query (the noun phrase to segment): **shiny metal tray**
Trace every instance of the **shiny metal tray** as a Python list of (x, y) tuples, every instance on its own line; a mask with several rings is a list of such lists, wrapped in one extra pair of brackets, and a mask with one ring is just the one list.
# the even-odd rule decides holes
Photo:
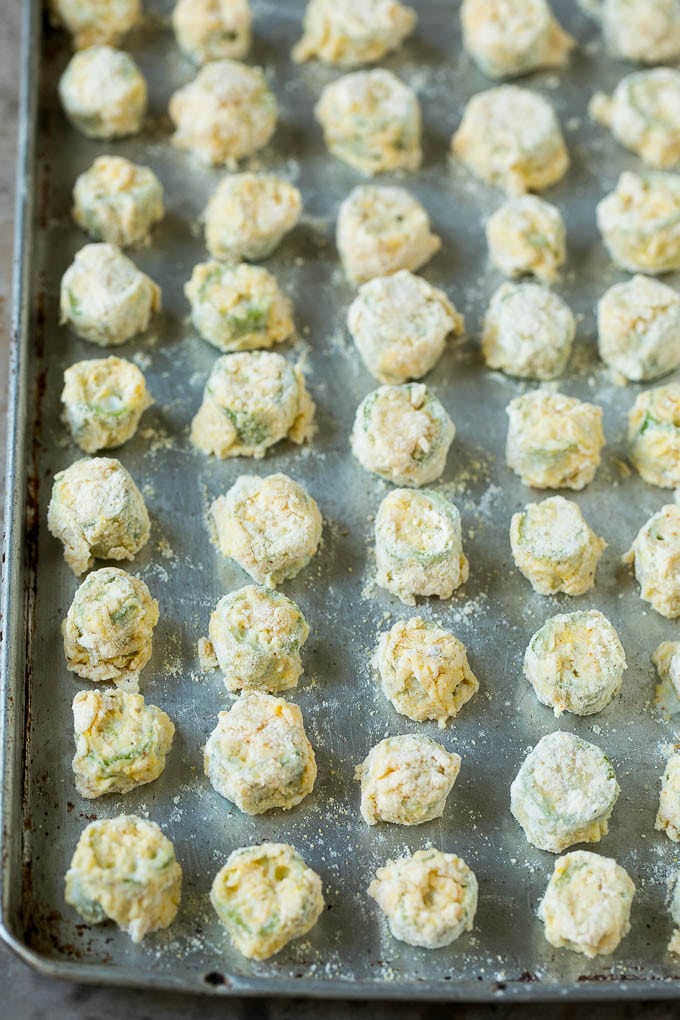
[[(405, 181), (429, 209), (444, 246), (423, 275), (448, 291), (466, 316), (469, 339), (448, 351), (429, 380), (459, 429), (440, 488), (455, 498), (462, 515), (471, 579), (449, 602), (428, 601), (416, 611), (451, 628), (466, 644), (482, 689), (446, 732), (396, 715), (376, 687), (368, 662), (378, 632), (409, 610), (373, 586), (372, 517), (386, 488), (361, 470), (348, 453), (348, 436), (357, 403), (373, 386), (343, 327), (352, 292), (339, 268), (333, 237), (337, 204), (361, 178), (326, 153), (311, 111), (321, 87), (337, 73), (315, 64), (293, 67), (287, 55), (299, 32), (303, 1), (254, 0), (255, 38), (252, 60), (266, 68), (280, 101), (280, 128), (257, 164), (281, 172), (301, 186), (305, 205), (304, 219), (268, 263), (295, 301), (298, 338), (291, 351), (305, 355), (320, 428), (310, 451), (278, 446), (262, 462), (215, 462), (191, 449), (187, 430), (216, 353), (190, 328), (182, 286), (206, 251), (196, 222), (219, 175), (169, 147), (168, 96), (194, 72), (177, 50), (168, 27), (169, 0), (148, 3), (153, 15), (129, 45), (150, 82), (150, 120), (142, 136), (107, 146), (85, 140), (67, 126), (56, 99), (56, 81), (69, 56), (66, 37), (43, 29), (38, 0), (26, 12), (6, 526), (3, 653), (2, 932), (9, 944), (41, 971), (85, 981), (240, 994), (469, 999), (522, 999), (674, 996), (680, 991), (680, 963), (667, 955), (666, 879), (678, 849), (653, 829), (660, 773), (679, 720), (663, 721), (655, 707), (651, 651), (678, 628), (646, 608), (620, 559), (641, 523), (670, 496), (625, 471), (625, 420), (638, 388), (615, 386), (595, 354), (593, 307), (598, 297), (617, 278), (597, 236), (593, 206), (624, 168), (638, 165), (584, 115), (591, 91), (612, 86), (627, 69), (601, 55), (595, 26), (569, 2), (554, 6), (581, 44), (566, 72), (536, 74), (527, 81), (552, 99), (564, 126), (574, 165), (550, 195), (564, 211), (569, 232), (569, 270), (558, 288), (579, 315), (578, 344), (560, 388), (603, 405), (608, 446), (595, 482), (576, 497), (591, 525), (609, 541), (594, 590), (577, 601), (537, 597), (513, 567), (508, 540), (509, 515), (534, 497), (504, 465), (505, 405), (527, 386), (483, 369), (476, 339), (485, 304), (500, 279), (487, 265), (482, 223), (502, 197), (448, 162), (448, 143), (467, 97), (489, 85), (461, 50), (457, 17), (451, 3), (421, 0), (417, 36), (385, 63), (418, 89), (424, 112), (424, 167)], [(84, 802), (75, 792), (71, 771), (71, 700), (79, 685), (65, 669), (59, 627), (77, 585), (45, 523), (53, 475), (79, 456), (58, 420), (63, 369), (97, 352), (58, 325), (58, 280), (85, 238), (70, 221), (70, 191), (77, 174), (107, 148), (153, 166), (165, 184), (168, 215), (135, 260), (163, 287), (164, 309), (149, 335), (121, 349), (144, 366), (155, 401), (138, 434), (119, 454), (146, 495), (153, 522), (152, 540), (130, 567), (144, 578), (162, 607), (152, 661), (143, 674), (143, 693), (175, 719), (178, 734), (166, 771), (158, 781), (124, 797)], [(292, 812), (249, 818), (215, 794), (202, 774), (202, 746), (227, 698), (218, 674), (201, 675), (195, 648), (218, 596), (246, 582), (245, 574), (216, 554), (205, 523), (207, 504), (243, 471), (267, 473), (282, 469), (308, 486), (325, 515), (323, 551), (284, 591), (299, 602), (311, 625), (301, 686), (290, 696), (301, 705), (320, 766), (315, 792)], [(587, 959), (549, 947), (534, 912), (555, 859), (529, 846), (509, 812), (509, 784), (528, 748), (558, 726), (601, 744), (613, 761), (623, 790), (601, 852), (616, 856), (637, 882), (631, 932), (613, 959)], [(136, 947), (112, 926), (87, 927), (63, 901), (63, 875), (85, 822), (124, 811), (146, 814), (160, 823), (174, 842), (185, 874), (183, 904), (173, 926)], [(207, 901), (211, 880), (233, 847), (268, 838), (291, 840), (322, 875), (329, 908), (311, 934), (266, 963), (248, 962), (231, 948)], [(629, 661), (622, 695), (599, 716), (556, 720), (531, 694), (520, 668), (525, 644), (547, 615), (577, 607), (603, 609), (620, 631)], [(430, 843), (460, 854), (478, 874), (481, 900), (474, 930), (447, 949), (427, 953), (392, 940), (365, 890), (374, 870), (388, 858)], [(403, 731), (429, 733), (463, 755), (462, 771), (443, 819), (414, 829), (366, 826), (360, 819), (353, 769), (377, 740)]]

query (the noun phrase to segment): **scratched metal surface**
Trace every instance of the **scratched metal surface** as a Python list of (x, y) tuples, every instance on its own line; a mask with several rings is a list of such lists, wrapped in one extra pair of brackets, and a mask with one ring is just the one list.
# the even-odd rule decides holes
[[(419, 91), (424, 114), (424, 166), (403, 182), (426, 203), (444, 247), (422, 273), (450, 294), (467, 319), (468, 339), (447, 352), (428, 380), (459, 428), (440, 484), (461, 509), (471, 579), (449, 602), (425, 601), (416, 611), (451, 628), (466, 644), (481, 690), (446, 732), (399, 717), (378, 691), (368, 663), (378, 632), (412, 611), (372, 586), (372, 516), (387, 487), (362, 471), (348, 453), (348, 437), (356, 404), (374, 386), (343, 329), (352, 294), (339, 269), (332, 233), (337, 205), (361, 177), (327, 155), (311, 111), (319, 90), (338, 73), (318, 65), (292, 66), (287, 56), (298, 33), (303, 3), (254, 0), (255, 40), (251, 61), (264, 66), (280, 101), (280, 127), (256, 164), (290, 177), (302, 190), (306, 215), (267, 263), (294, 299), (298, 338), (288, 351), (305, 357), (320, 427), (309, 452), (278, 445), (262, 462), (214, 462), (191, 449), (187, 431), (216, 352), (191, 329), (181, 287), (206, 253), (196, 222), (219, 175), (168, 145), (167, 99), (193, 72), (168, 30), (169, 3), (156, 0), (149, 23), (129, 44), (150, 85), (150, 120), (140, 137), (108, 145), (84, 140), (67, 125), (57, 103), (55, 83), (69, 56), (65, 36), (49, 31), (40, 42), (38, 15), (27, 12), (26, 77), (14, 352), (4, 645), (3, 931), (15, 948), (42, 970), (82, 980), (245, 994), (356, 995), (469, 999), (676, 995), (680, 968), (665, 952), (671, 926), (665, 909), (666, 878), (678, 855), (675, 846), (653, 829), (659, 776), (678, 719), (663, 720), (653, 702), (652, 650), (678, 628), (646, 609), (620, 559), (641, 523), (670, 497), (622, 471), (626, 415), (638, 388), (616, 386), (597, 361), (593, 304), (618, 279), (597, 238), (593, 207), (622, 169), (638, 165), (584, 116), (588, 97), (596, 87), (611, 87), (626, 69), (601, 55), (595, 25), (568, 2), (554, 5), (581, 44), (567, 71), (532, 75), (527, 81), (555, 102), (573, 158), (569, 174), (549, 195), (566, 215), (570, 269), (557, 288), (580, 316), (576, 348), (560, 389), (603, 405), (608, 446), (597, 479), (576, 498), (595, 530), (609, 541), (594, 590), (578, 600), (539, 598), (513, 568), (507, 536), (510, 514), (540, 494), (527, 491), (504, 465), (505, 405), (528, 386), (484, 370), (476, 338), (486, 302), (501, 279), (487, 265), (482, 223), (503, 197), (448, 162), (448, 141), (468, 97), (489, 84), (461, 51), (457, 18), (450, 4), (422, 0), (417, 35), (385, 63)], [(175, 744), (162, 778), (125, 797), (83, 801), (73, 788), (71, 698), (83, 685), (65, 670), (59, 628), (77, 585), (44, 523), (53, 475), (79, 456), (58, 420), (63, 368), (98, 351), (58, 325), (58, 280), (85, 239), (69, 220), (70, 192), (76, 175), (107, 150), (153, 166), (165, 185), (167, 214), (148, 247), (132, 256), (163, 288), (163, 311), (147, 334), (119, 350), (143, 364), (155, 402), (136, 437), (117, 453), (145, 493), (153, 524), (151, 541), (132, 565), (161, 603), (153, 659), (141, 677), (145, 698), (167, 710), (178, 727)], [(195, 649), (216, 599), (248, 578), (215, 552), (205, 523), (206, 507), (243, 472), (267, 473), (283, 469), (310, 488), (325, 517), (323, 550), (284, 591), (300, 603), (311, 625), (301, 685), (289, 696), (301, 706), (317, 754), (319, 777), (313, 794), (292, 812), (249, 818), (216, 794), (202, 775), (202, 746), (227, 698), (218, 674), (200, 675)], [(549, 947), (534, 913), (555, 859), (529, 846), (509, 812), (509, 785), (528, 748), (557, 726), (596, 741), (612, 759), (622, 788), (609, 833), (597, 849), (624, 864), (638, 885), (630, 933), (613, 959), (590, 960)], [(148, 813), (173, 840), (184, 871), (184, 898), (174, 926), (136, 947), (112, 926), (87, 927), (63, 901), (63, 876), (85, 822), (122, 812)], [(246, 961), (231, 948), (207, 901), (211, 880), (233, 847), (266, 839), (292, 841), (322, 877), (329, 907), (312, 933), (264, 964)], [(530, 693), (520, 667), (525, 645), (547, 616), (576, 608), (601, 608), (619, 629), (630, 662), (621, 696), (599, 716), (556, 720)], [(480, 902), (474, 930), (447, 949), (427, 953), (392, 940), (365, 890), (374, 872), (387, 858), (430, 844), (461, 854), (479, 876)], [(373, 744), (388, 734), (429, 733), (463, 756), (462, 771), (442, 820), (412, 829), (363, 825), (352, 771)]]

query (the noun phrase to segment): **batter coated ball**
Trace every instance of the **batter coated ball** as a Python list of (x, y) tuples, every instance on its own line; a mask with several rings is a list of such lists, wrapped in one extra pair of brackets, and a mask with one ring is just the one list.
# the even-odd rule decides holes
[(240, 848), (232, 852), (213, 882), (210, 895), (211, 903), (237, 949), (248, 959), (265, 960), (281, 950), (291, 940), (305, 935), (313, 928), (324, 908), (321, 880), (293, 847), (287, 844), (265, 842), (260, 845)]
[(77, 577), (93, 566), (95, 559), (132, 560), (148, 541), (150, 530), (150, 521), (143, 497), (129, 474), (119, 461), (113, 458), (83, 458), (55, 476), (48, 512), (48, 530), (64, 544), (64, 558)]
[(175, 918), (181, 898), (182, 870), (176, 859), (173, 845), (156, 823), (131, 815), (121, 815), (114, 818), (92, 821), (82, 832), (66, 876), (65, 898), (88, 924), (98, 924), (110, 919), (137, 944), (146, 934), (168, 927)]
[(337, 245), (345, 273), (352, 283), (359, 284), (377, 277), (387, 276), (402, 270), (415, 271), (427, 262), (441, 247), (441, 239), (432, 233), (429, 216), (419, 201), (403, 188), (395, 186), (364, 185), (353, 189), (340, 206), (337, 223)]
[(262, 692), (250, 692), (241, 696), (228, 711), (220, 712), (217, 725), (206, 743), (204, 756), (205, 772), (215, 790), (222, 796), (236, 804), (243, 813), (256, 815), (278, 808), (288, 811), (298, 804), (312, 791), (317, 773), (314, 751), (306, 735), (301, 711), (296, 705)]
[(78, 51), (71, 59), (59, 81), (59, 94), (65, 114), (74, 127), (87, 137), (97, 139), (113, 139), (136, 134), (141, 130), (146, 113), (148, 96), (146, 81), (129, 53), (104, 45), (96, 45)]
[(175, 92), (169, 102), (169, 113), (176, 129), (171, 141), (177, 148), (192, 152), (203, 162), (209, 165), (234, 167), (238, 161), (252, 155), (267, 144), (275, 130), (277, 117), (277, 103), (261, 69), (251, 67), (233, 60), (221, 59), (206, 64), (198, 73), (195, 79)]
[(561, 179), (569, 168), (569, 158), (560, 127), (551, 105), (540, 95), (532, 90), (512, 85), (503, 85), (473, 96), (466, 105), (461, 123), (452, 140), (453, 154), (481, 179), (504, 190), (511, 195), (520, 195), (527, 191), (544, 190)]
[(391, 72), (383, 69), (352, 72), (331, 83), (324, 88), (315, 108), (315, 116), (322, 127), (326, 144), (330, 152), (358, 171), (368, 174), (391, 172), (398, 170), (413, 171), (419, 168), (421, 161), (421, 113), (417, 97), (413, 91)]
[(301, 486), (283, 473), (262, 477), (241, 475), (228, 492), (213, 502), (211, 512), (216, 529), (219, 548), (223, 555), (232, 558), (258, 583), (275, 587), (283, 581), (295, 577), (310, 561), (318, 549), (322, 531), (322, 518), (316, 503)]

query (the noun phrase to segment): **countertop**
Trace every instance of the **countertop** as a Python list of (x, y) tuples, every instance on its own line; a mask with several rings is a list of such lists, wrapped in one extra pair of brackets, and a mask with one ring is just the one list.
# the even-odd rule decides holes
[[(322, 1009), (327, 1020), (343, 1020), (349, 1016), (377, 1020), (427, 1020), (454, 1015), (472, 1020), (540, 1015), (547, 1020), (565, 1020), (581, 1016), (597, 1015), (600, 1020), (667, 1020), (680, 1014), (678, 1004), (658, 1003), (622, 1005), (566, 1006), (465, 1006), (361, 1003), (318, 1003), (295, 1000), (209, 1000), (204, 998), (104, 989), (63, 983), (37, 975), (0, 942), (0, 987), (2, 991), (0, 1017), (9, 1020), (31, 1020), (47, 1016), (51, 1020), (113, 1020), (124, 1016), (129, 1020), (142, 1020), (153, 1015), (168, 1020), (211, 1020), (216, 1017), (238, 1020), (313, 1020)], [(19, 31), (21, 0), (6, 0), (3, 4), (3, 32), (0, 36), (0, 331), (4, 352), (0, 359), (0, 444), (4, 449), (12, 250), (12, 229), (15, 174), (15, 149), (19, 64)]]

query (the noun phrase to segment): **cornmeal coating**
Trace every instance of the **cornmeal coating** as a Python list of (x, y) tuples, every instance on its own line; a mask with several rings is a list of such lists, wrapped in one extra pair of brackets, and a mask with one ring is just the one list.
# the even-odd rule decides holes
[(576, 45), (575, 41), (556, 21), (546, 0), (464, 0), (460, 12), (464, 45), (481, 70), (487, 77), (500, 78), (519, 76), (539, 68), (560, 67), (567, 62), (570, 50)]
[(66, 876), (65, 898), (88, 924), (98, 924), (108, 920), (114, 921), (137, 944), (149, 933), (168, 927), (175, 918), (181, 898), (182, 870), (176, 859), (173, 845), (157, 824), (134, 815), (123, 815), (113, 818), (94, 821), (87, 825), (80, 837)]
[(431, 949), (441, 948), (450, 944), (466, 931), (472, 930), (477, 907), (478, 889), (476, 877), (463, 860), (455, 855), (432, 848), (417, 851), (411, 856), (388, 862), (376, 871), (376, 877), (369, 886), (368, 893), (378, 904), (386, 916), (393, 937), (410, 945)]
[(259, 174), (247, 172), (225, 176), (210, 199), (205, 211), (205, 225), (206, 245), (213, 258), (231, 261), (264, 259), (278, 246), (285, 235), (296, 225), (302, 210), (302, 202), (299, 190), (282, 178), (274, 174)]
[(509, 419), (506, 452), (508, 466), (519, 476), (524, 484), (536, 488), (565, 488), (580, 490), (593, 479), (601, 460), (601, 450), (605, 444), (602, 422), (602, 408), (562, 394), (545, 390), (534, 390), (512, 400), (506, 409)]
[(616, 630), (607, 618), (597, 609), (557, 615), (549, 618), (531, 638), (524, 657), (524, 674), (533, 687), (539, 702), (553, 709), (556, 717), (567, 711), (580, 716), (590, 716), (604, 709), (619, 691), (627, 664), (624, 650)]
[(522, 827), (528, 842), (542, 850), (559, 853), (574, 843), (597, 842), (608, 832), (608, 822), (620, 791), (612, 765), (600, 748), (568, 732), (557, 731), (542, 738), (525, 759), (511, 786), (511, 812)]
[(504, 283), (494, 293), (485, 316), (481, 341), (482, 352), (488, 367), (500, 370), (511, 376), (541, 380), (551, 379), (562, 374), (569, 358), (576, 329), (574, 317), (570, 309), (561, 298), (545, 287), (534, 283)]
[(389, 631), (381, 634), (374, 658), (374, 664), (380, 676), (383, 692), (398, 712), (416, 721), (435, 720), (442, 729), (458, 715), (461, 708), (472, 698), (479, 688), (478, 680), (470, 668), (465, 647), (452, 633), (417, 617), (396, 622)]
[(671, 383), (639, 394), (628, 416), (628, 433), (629, 455), (631, 461), (644, 480), (650, 484), (673, 489), (680, 487), (680, 383)]
[(90, 454), (122, 445), (135, 434), (142, 414), (153, 402), (147, 389), (144, 375), (136, 365), (129, 361), (112, 356), (107, 358), (86, 360), (73, 365), (64, 371), (64, 387), (61, 398), (64, 409), (62, 417), (68, 426), (74, 440), (83, 451)]
[(204, 758), (205, 772), (215, 790), (245, 813), (255, 815), (279, 808), (288, 811), (298, 804), (312, 791), (317, 773), (314, 751), (306, 735), (301, 711), (296, 705), (262, 692), (254, 691), (241, 696), (228, 711), (219, 712), (217, 725), (206, 743)]
[(269, 447), (286, 438), (300, 445), (312, 436), (315, 406), (307, 391), (301, 369), (292, 367), (280, 354), (263, 351), (226, 354), (217, 359), (206, 384), (202, 404), (192, 423), (190, 440), (198, 449), (221, 458), (244, 456), (262, 458)]
[(377, 584), (394, 594), (406, 605), (415, 605), (417, 596), (436, 596), (446, 599), (467, 580), (469, 571), (468, 561), (462, 550), (462, 539), (460, 515), (457, 507), (442, 495), (431, 490), (415, 490), (402, 488), (390, 492), (381, 502), (375, 521)]
[(466, 105), (461, 123), (452, 140), (453, 154), (481, 179), (504, 190), (511, 195), (520, 195), (527, 191), (544, 190), (561, 179), (569, 168), (569, 158), (560, 127), (551, 105), (540, 95), (532, 90), (513, 85), (502, 85), (473, 96)]
[(119, 568), (108, 567), (94, 571), (85, 579), (77, 590), (61, 628), (67, 668), (84, 679), (96, 682), (109, 681), (128, 688), (136, 688), (139, 673), (151, 659), (153, 631), (159, 620), (158, 604), (143, 581)]
[(296, 687), (302, 673), (301, 650), (309, 635), (309, 626), (302, 612), (296, 604), (280, 592), (256, 585), (248, 585), (221, 598), (210, 618), (209, 629), (209, 648), (204, 650), (212, 654), (223, 675), (225, 686), (231, 692), (242, 690), (259, 690), (274, 694)]
[(316, 503), (303, 487), (284, 474), (278, 473), (264, 477), (241, 475), (225, 495), (218, 497), (211, 506), (211, 515), (215, 526), (219, 548), (224, 556), (233, 558), (256, 582), (274, 588), (284, 580), (294, 578), (310, 561), (320, 545), (323, 519)]
[(545, 936), (549, 943), (558, 948), (563, 947), (591, 958), (614, 953), (621, 941), (630, 930), (630, 914), (632, 901), (636, 891), (634, 883), (625, 870), (613, 860), (588, 851), (574, 851), (557, 859), (545, 894), (538, 908), (538, 916), (545, 924)]
[(658, 809), (655, 825), (655, 829), (666, 832), (667, 837), (675, 842), (680, 842), (680, 750), (676, 749), (672, 755), (668, 758), (663, 776)]
[(224, 353), (270, 347), (289, 338), (294, 328), (289, 300), (282, 293), (275, 277), (262, 267), (243, 263), (234, 266), (215, 261), (195, 265), (190, 281), (184, 286), (185, 294), (191, 306), (191, 316), (193, 324), (202, 338)]
[(395, 186), (362, 185), (353, 189), (340, 206), (337, 222), (337, 245), (344, 270), (350, 282), (357, 284), (405, 270), (415, 271), (427, 262), (441, 247), (441, 239), (432, 232), (428, 213), (419, 201), (403, 188)]
[(303, 19), (303, 35), (293, 50), (293, 61), (302, 62), (316, 57), (324, 63), (344, 68), (350, 68), (377, 61), (400, 46), (404, 39), (412, 33), (417, 20), (416, 11), (396, 0), (345, 0), (340, 4), (332, 0), (309, 0)]
[(393, 275), (376, 278), (362, 285), (347, 314), (347, 327), (368, 371), (380, 382), (398, 384), (423, 377), (436, 365), (445, 349), (448, 337), (461, 335), (464, 331), (464, 319), (443, 291), (433, 287), (423, 279), (403, 269)]
[(77, 791), (84, 797), (92, 799), (108, 793), (124, 793), (157, 779), (165, 768), (166, 756), (171, 748), (175, 727), (165, 712), (153, 705), (146, 706), (142, 695), (121, 690), (79, 691), (73, 702), (74, 732), (76, 753), (72, 763)]
[(266, 144), (274, 133), (277, 119), (277, 103), (262, 70), (228, 59), (211, 61), (200, 69), (195, 79), (175, 92), (169, 102), (169, 113), (176, 129), (171, 141), (177, 148), (190, 151), (207, 165), (235, 167), (238, 161), (252, 155)]
[(240, 60), (247, 56), (251, 43), (251, 16), (249, 0), (178, 0), (173, 10), (172, 22), (178, 47), (198, 64), (224, 59)]
[(128, 53), (106, 45), (93, 45), (76, 53), (71, 59), (59, 81), (58, 90), (64, 112), (73, 126), (88, 138), (113, 139), (135, 134), (141, 130), (147, 109), (148, 94), (146, 82), (133, 59)]
[(571, 596), (580, 596), (593, 587), (598, 563), (607, 543), (593, 532), (586, 522), (577, 504), (558, 495), (530, 505), (512, 516), (510, 531), (510, 541), (515, 564), (538, 594), (551, 595), (561, 592)]
[(680, 175), (660, 172), (639, 174), (624, 172), (620, 177), (615, 190), (604, 197), (598, 204), (596, 211), (597, 223), (605, 245), (613, 261), (622, 268), (634, 273), (661, 274), (680, 268)]
[(437, 479), (444, 472), (448, 451), (455, 435), (455, 425), (440, 402), (423, 383), (410, 383), (398, 386), (383, 386), (367, 395), (357, 409), (351, 439), (352, 452), (364, 469), (396, 485), (420, 487)]
[(322, 127), (326, 144), (330, 152), (358, 171), (368, 174), (391, 172), (398, 170), (413, 171), (418, 169), (421, 163), (421, 114), (418, 100), (414, 92), (391, 72), (383, 69), (351, 72), (325, 86), (315, 107), (315, 117)]
[(147, 329), (152, 315), (161, 308), (161, 289), (114, 245), (106, 243), (92, 243), (81, 248), (62, 278), (60, 288), (60, 324), (68, 324), (80, 338), (102, 347), (120, 345)]
[(598, 325), (598, 348), (603, 361), (631, 381), (653, 380), (672, 371), (680, 364), (680, 296), (665, 284), (645, 276), (638, 275), (623, 283), (617, 284), (608, 289), (599, 302), (597, 311)]
[(361, 783), (361, 815), (370, 826), (382, 822), (404, 825), (418, 825), (442, 816), (447, 798), (459, 774), (461, 762), (460, 756), (449, 752), (440, 744), (428, 737), (415, 735), (404, 735), (385, 738), (372, 748), (366, 758), (355, 770), (355, 779)]
[(669, 682), (678, 698), (680, 699), (680, 642), (670, 641), (664, 641), (658, 645), (652, 656), (652, 660), (656, 668), (661, 682)]
[(250, 959), (265, 960), (281, 950), (289, 941), (307, 934), (315, 925), (324, 908), (321, 879), (305, 862), (298, 852), (289, 844), (265, 842), (258, 846), (244, 847), (233, 851), (213, 882), (210, 895), (211, 902), (220, 920), (226, 927), (231, 940), (240, 953)]
[(107, 155), (96, 158), (91, 167), (77, 178), (73, 192), (74, 205), (72, 212), (74, 221), (94, 238), (121, 247), (142, 246), (149, 242), (151, 227), (164, 217), (163, 186), (151, 168), (136, 164), (122, 157)]
[(611, 56), (637, 63), (654, 64), (675, 60), (680, 54), (680, 3), (676, 0), (603, 0), (600, 14), (604, 39), (607, 50)]
[(653, 515), (641, 528), (623, 561), (634, 566), (635, 575), (640, 585), (640, 595), (643, 600), (650, 603), (659, 614), (672, 620), (680, 616), (680, 506), (670, 503)]
[(649, 165), (657, 169), (667, 169), (680, 161), (680, 71), (668, 68), (656, 68), (630, 74), (620, 81), (611, 97), (602, 93), (595, 93), (589, 105), (589, 115), (609, 128), (618, 142), (638, 155)]
[(119, 45), (126, 34), (140, 22), (142, 17), (142, 7), (141, 0), (49, 0), (48, 7), (51, 20), (56, 24), (62, 26), (71, 34), (73, 46), (77, 51), (96, 45)]
[(510, 277), (531, 275), (546, 283), (553, 283), (566, 260), (566, 228), (558, 207), (534, 195), (522, 195), (508, 200), (487, 220), (486, 235), (491, 262), (503, 274)]
[(128, 472), (119, 461), (113, 458), (83, 458), (55, 476), (48, 512), (48, 530), (64, 544), (64, 558), (77, 577), (93, 566), (96, 559), (132, 560), (148, 541), (150, 530), (150, 521), (143, 497)]

